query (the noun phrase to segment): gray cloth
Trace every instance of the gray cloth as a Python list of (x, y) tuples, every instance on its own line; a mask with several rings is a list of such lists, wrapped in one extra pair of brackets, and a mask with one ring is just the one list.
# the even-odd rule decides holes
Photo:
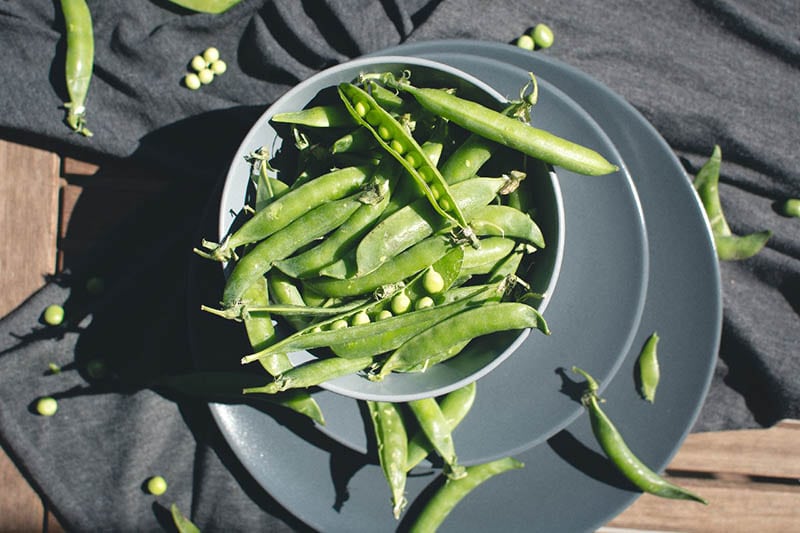
[[(145, 385), (160, 373), (178, 373), (191, 368), (186, 337), (188, 286), (214, 286), (216, 273), (195, 266), (189, 252), (218, 191), (218, 181), (244, 133), (263, 109), (298, 81), (327, 66), (402, 42), (457, 38), (510, 42), (540, 20), (555, 29), (556, 44), (545, 53), (584, 70), (626, 98), (650, 120), (693, 174), (718, 143), (723, 151), (721, 196), (731, 228), (738, 234), (768, 228), (775, 232), (767, 247), (753, 259), (722, 264), (724, 322), (718, 367), (695, 431), (768, 426), (785, 417), (800, 418), (800, 237), (800, 222), (776, 214), (773, 203), (800, 194), (798, 142), (800, 138), (799, 9), (795, 1), (679, 1), (654, 3), (619, 0), (606, 2), (516, 1), (489, 4), (477, 0), (411, 1), (287, 1), (245, 0), (221, 16), (193, 14), (166, 2), (88, 1), (94, 20), (96, 48), (95, 69), (87, 104), (91, 140), (71, 133), (63, 123), (63, 20), (53, 0), (0, 3), (0, 47), (5, 51), (0, 90), (5, 105), (0, 121), (6, 138), (78, 155), (99, 154), (129, 159), (174, 174), (174, 183), (162, 198), (118, 229), (86, 265), (76, 265), (0, 322), (0, 433), (2, 445), (70, 530), (144, 531), (168, 527), (165, 505), (174, 502), (206, 530), (299, 530), (304, 528), (255, 483), (233, 457), (201, 400), (176, 396)], [(229, 71), (201, 90), (192, 93), (179, 84), (191, 57), (211, 45), (218, 47)], [(49, 303), (66, 301), (69, 316), (86, 317), (55, 333), (39, 324), (40, 311)], [(60, 398), (59, 415), (48, 419), (31, 415), (34, 400), (45, 393)], [(94, 380), (84, 372), (86, 361), (99, 356), (113, 362), (114, 379)], [(166, 499), (142, 497), (142, 482), (158, 473), (171, 483)], [(96, 299), (82, 289), (86, 277), (95, 273), (107, 278), (107, 293)], [(50, 361), (64, 367), (58, 376), (45, 373)], [(208, 334), (220, 325), (203, 325)]]

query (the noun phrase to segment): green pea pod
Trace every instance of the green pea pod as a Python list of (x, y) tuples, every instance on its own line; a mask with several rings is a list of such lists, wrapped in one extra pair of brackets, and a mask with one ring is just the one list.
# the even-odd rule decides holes
[(331, 154), (338, 154), (352, 152), (364, 152), (374, 149), (376, 144), (373, 137), (369, 131), (360, 127), (346, 134), (335, 140), (331, 146)]
[(219, 261), (227, 261), (233, 258), (235, 249), (243, 245), (261, 241), (285, 227), (310, 210), (332, 201), (341, 199), (354, 194), (364, 186), (374, 169), (368, 166), (361, 167), (348, 167), (331, 171), (289, 191), (257, 213), (220, 244), (204, 241), (202, 245), (205, 250), (195, 249), (195, 253), (204, 257)]
[[(444, 230), (450, 226), (431, 209), (427, 200), (423, 198), (411, 203), (385, 218), (363, 237), (356, 250), (357, 275), (362, 276), (372, 271), (396, 255), (436, 232)], [(475, 178), (454, 185), (451, 191), (455, 202), (469, 221), (472, 217), (475, 211), (492, 201), (508, 182), (506, 178)]]
[(378, 456), (380, 464), (391, 491), (392, 498), (393, 516), (398, 520), (407, 502), (405, 495), (406, 477), (405, 463), (407, 443), (407, 436), (404, 423), (400, 412), (396, 404), (387, 402), (366, 401), (369, 410), (377, 443)]
[(334, 357), (322, 359), (314, 359), (291, 369), (276, 377), (274, 381), (263, 386), (252, 387), (243, 389), (244, 394), (260, 393), (273, 394), (292, 389), (308, 388), (317, 386), (326, 381), (361, 371), (372, 365), (373, 361), (372, 357), (349, 359)]
[(433, 398), (425, 398), (408, 402), (408, 406), (414, 415), (421, 429), (433, 447), (446, 464), (448, 477), (452, 479), (458, 479), (467, 475), (464, 467), (458, 464), (454, 443), (452, 438), (450, 426), (437, 401)]
[(385, 285), (395, 283), (410, 277), (426, 268), (442, 257), (454, 247), (445, 237), (434, 236), (420, 242), (366, 275), (349, 279), (330, 279), (318, 278), (308, 280), (307, 285), (321, 294), (331, 297), (343, 297), (356, 296), (371, 292)]
[(374, 81), (374, 80), (367, 81), (366, 87), (369, 93), (382, 108), (394, 112), (402, 112), (407, 106), (405, 100), (392, 90), (387, 89)]
[(65, 22), (66, 32), (66, 49), (65, 78), (67, 90), (70, 101), (64, 104), (68, 111), (66, 122), (73, 130), (87, 137), (92, 137), (92, 132), (85, 126), (85, 103), (93, 72), (94, 52), (94, 46), (93, 27), (90, 10), (85, 0), (61, 0), (61, 6)]
[(422, 364), (431, 356), (441, 352), (455, 344), (495, 332), (531, 328), (537, 328), (545, 334), (550, 334), (547, 325), (540, 313), (530, 306), (514, 302), (501, 302), (466, 310), (438, 323), (405, 343), (392, 353), (381, 366), (379, 372), (373, 379), (381, 379), (393, 371), (404, 371)]
[[(287, 257), (306, 244), (325, 235), (345, 222), (362, 204), (356, 195), (339, 200), (332, 201), (315, 208), (303, 215), (255, 246), (238, 261), (229, 275), (223, 292), (222, 303), (224, 307), (231, 307), (241, 300), (243, 293), (254, 281), (268, 272), (276, 262)], [(280, 198), (268, 207), (280, 202)]]
[(660, 377), (660, 371), (657, 353), (657, 348), (659, 337), (655, 331), (647, 340), (644, 345), (637, 360), (637, 367), (640, 393), (644, 399), (652, 403), (654, 400), (657, 387)]
[(219, 14), (226, 11), (240, 2), (242, 0), (170, 0), (172, 3), (193, 11), (212, 14)]
[(170, 508), (170, 513), (174, 524), (178, 533), (200, 533), (200, 529), (185, 516), (180, 511), (176, 504), (173, 503)]
[(529, 215), (517, 209), (503, 205), (486, 205), (476, 211), (469, 221), (477, 236), (492, 235), (523, 240), (532, 244), (539, 248), (545, 248), (545, 242), (541, 230)]
[(481, 247), (476, 249), (465, 249), (464, 258), (462, 264), (461, 275), (474, 275), (487, 273), (494, 269), (498, 263), (508, 256), (513, 251), (517, 248), (517, 242), (513, 239), (502, 237), (486, 237), (481, 240)]
[(275, 115), (270, 119), (272, 122), (292, 124), (320, 128), (352, 126), (356, 123), (344, 107), (336, 105), (325, 105), (323, 106), (316, 106), (298, 111), (280, 113)]
[(599, 387), (597, 383), (589, 374), (577, 367), (572, 367), (573, 371), (583, 376), (587, 381), (587, 388), (582, 398), (582, 403), (589, 413), (593, 433), (604, 452), (615, 466), (622, 474), (642, 491), (665, 498), (691, 500), (706, 504), (706, 500), (668, 481), (653, 471), (634, 455), (613, 423), (600, 407), (597, 391)]
[(766, 244), (772, 235), (772, 231), (767, 230), (742, 236), (737, 236), (733, 234), (726, 220), (719, 197), (719, 184), (721, 161), (721, 148), (716, 144), (709, 159), (698, 172), (693, 183), (695, 189), (704, 207), (714, 239), (717, 255), (720, 260), (741, 260), (749, 258), (757, 254)]
[[(451, 434), (469, 412), (475, 400), (477, 387), (475, 381), (444, 396), (439, 403), (440, 408)], [(434, 448), (430, 441), (422, 430), (418, 430), (409, 441), (407, 448), (406, 471), (410, 471), (429, 455)]]
[(601, 175), (616, 172), (620, 168), (608, 161), (598, 152), (538, 128), (473, 101), (459, 97), (446, 90), (414, 87), (405, 78), (397, 80), (386, 79), (391, 86), (412, 95), (420, 105), (432, 113), (439, 115), (468, 130), (500, 144), (549, 163), (577, 173), (589, 175)]
[(353, 84), (344, 83), (339, 85), (339, 93), (341, 98), (352, 117), (371, 132), (378, 143), (407, 170), (409, 174), (424, 193), (435, 210), (443, 217), (459, 228), (465, 237), (472, 238), (472, 233), (460, 209), (456, 204), (446, 182), (437, 168), (430, 160), (417, 142), (410, 133), (372, 98), (369, 94)]
[(452, 511), (468, 494), (494, 476), (511, 470), (524, 468), (524, 464), (513, 458), (507, 457), (484, 463), (466, 467), (467, 475), (460, 479), (448, 479), (433, 495), (427, 502), (410, 528), (410, 533), (435, 533)]

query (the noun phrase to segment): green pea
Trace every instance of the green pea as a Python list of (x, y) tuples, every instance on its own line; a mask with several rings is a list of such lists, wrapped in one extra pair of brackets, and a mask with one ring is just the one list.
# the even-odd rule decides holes
[(201, 71), (207, 67), (207, 62), (201, 55), (197, 55), (192, 58), (191, 63), (191, 67), (197, 72)]
[(363, 117), (365, 117), (367, 113), (369, 110), (369, 105), (365, 102), (361, 101), (357, 101), (353, 106), (358, 116)]
[(335, 321), (330, 325), (330, 329), (334, 330), (343, 329), (348, 327), (348, 325), (347, 321), (343, 319), (340, 319)]
[(57, 402), (54, 398), (50, 397), (43, 397), (38, 400), (36, 406), (36, 412), (42, 416), (53, 416), (56, 412), (58, 407)]
[(204, 52), (202, 58), (208, 63), (212, 63), (220, 58), (220, 54), (217, 48), (213, 47), (208, 47)]
[(429, 268), (424, 274), (422, 282), (424, 290), (429, 294), (437, 294), (443, 290), (445, 282), (443, 277), (439, 272), (432, 268)]
[(210, 68), (214, 74), (219, 75), (225, 73), (227, 69), (227, 64), (222, 60), (217, 60), (211, 63)]
[(390, 142), (390, 145), (391, 149), (401, 155), (405, 153), (406, 149), (406, 147), (399, 141), (395, 139)]
[(377, 320), (384, 320), (390, 318), (395, 315), (391, 312), (391, 311), (387, 309), (383, 309), (377, 314), (376, 319)]
[(415, 302), (415, 309), (419, 310), (435, 306), (434, 305), (434, 300), (429, 296), (424, 296), (420, 298)]
[(199, 72), (197, 76), (201, 84), (208, 84), (212, 82), (214, 77), (214, 72), (207, 68)]
[(370, 125), (376, 126), (380, 124), (382, 117), (379, 111), (375, 109), (370, 109), (366, 114), (365, 118)]
[(61, 367), (55, 363), (51, 362), (48, 365), (48, 372), (53, 375), (58, 374), (61, 372)]
[(800, 199), (792, 198), (785, 200), (781, 206), (781, 211), (784, 215), (794, 217), (800, 217)]
[(528, 50), (533, 50), (535, 44), (533, 39), (530, 35), (524, 34), (517, 39), (516, 44), (520, 48)]
[(383, 140), (387, 141), (391, 139), (391, 133), (389, 129), (384, 125), (379, 125), (377, 129), (377, 131), (379, 135)]
[(411, 299), (403, 291), (393, 296), (390, 305), (392, 313), (396, 315), (406, 313), (411, 307)]
[(360, 325), (367, 324), (371, 322), (371, 320), (366, 311), (360, 311), (353, 316), (351, 320), (351, 324), (355, 326), (356, 325)]
[(535, 26), (531, 35), (536, 47), (542, 49), (550, 48), (554, 41), (554, 35), (552, 29), (545, 24), (541, 23)]
[(46, 324), (53, 326), (57, 326), (63, 323), (65, 313), (64, 308), (61, 306), (56, 304), (52, 304), (45, 309), (43, 317)]
[(184, 83), (187, 88), (191, 90), (196, 90), (200, 88), (202, 84), (198, 75), (194, 73), (187, 73), (184, 78)]
[(167, 489), (167, 483), (165, 479), (161, 476), (153, 476), (148, 480), (147, 485), (147, 489), (151, 494), (156, 495), (160, 495), (165, 493)]

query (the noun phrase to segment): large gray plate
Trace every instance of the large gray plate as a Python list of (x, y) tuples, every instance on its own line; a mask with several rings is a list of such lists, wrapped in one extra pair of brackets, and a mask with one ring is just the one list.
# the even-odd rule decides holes
[[(505, 90), (512, 95), (529, 70), (561, 89), (591, 115), (613, 142), (635, 182), (644, 212), (650, 245), (647, 296), (638, 326), (622, 334), (634, 342), (623, 343), (622, 366), (606, 384), (607, 409), (634, 449), (650, 466), (661, 468), (670, 460), (692, 425), (708, 387), (719, 340), (721, 313), (718, 267), (703, 212), (687, 178), (668, 146), (638, 112), (607, 88), (568, 65), (505, 45), (467, 41), (438, 41), (398, 47), (383, 53), (425, 56), (452, 64), (492, 83), (516, 76), (517, 83)], [(212, 405), (212, 411), (235, 452), (254, 477), (281, 503), (312, 527), (325, 531), (390, 531), (398, 527), (389, 516), (386, 488), (378, 466), (365, 463), (364, 456), (310, 428), (287, 428), (282, 420), (242, 406)], [(563, 419), (565, 428), (540, 445), (518, 450), (515, 455), (526, 463), (526, 469), (501, 476), (476, 490), (454, 512), (441, 530), (566, 531), (588, 530), (601, 526), (639, 496), (617, 476), (597, 450), (586, 419), (576, 413)], [(610, 329), (618, 327), (612, 317), (629, 314), (631, 308), (620, 303), (638, 287), (626, 287), (621, 293), (596, 297), (594, 289), (601, 291), (606, 280), (591, 273), (596, 266), (612, 275), (618, 257), (611, 242), (581, 265), (574, 265), (565, 251), (564, 268), (577, 268), (578, 272), (564, 271), (547, 313), (557, 334), (553, 334), (553, 369), (577, 363), (591, 372), (607, 358), (617, 358), (605, 335), (595, 338), (587, 332), (595, 321), (611, 318)], [(528, 385), (505, 389), (505, 399), (495, 398), (488, 417), (478, 423), (499, 423), (503, 429), (478, 433), (504, 442), (503, 433), (514, 435), (519, 424), (549, 415), (543, 406), (527, 401)], [(657, 403), (651, 406), (637, 397), (633, 383), (633, 365), (640, 346), (652, 331), (658, 330), (663, 378)], [(615, 220), (592, 219), (593, 206), (602, 200), (578, 190), (568, 191), (562, 181), (568, 227), (567, 242), (582, 235), (569, 220), (583, 221), (590, 234)], [(552, 396), (572, 401), (571, 376), (553, 372)], [(410, 478), (407, 492), (412, 500), (432, 481), (430, 475)], [(593, 290), (567, 292), (569, 275), (575, 283), (588, 279)], [(486, 397), (491, 378), (504, 379), (497, 371), (479, 383), (479, 399)], [(511, 372), (514, 357), (498, 369)], [(458, 433), (458, 446), (470, 440)]]

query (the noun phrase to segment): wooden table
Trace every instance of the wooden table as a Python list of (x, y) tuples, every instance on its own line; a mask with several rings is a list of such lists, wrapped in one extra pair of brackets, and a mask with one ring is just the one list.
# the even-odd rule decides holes
[[(81, 161), (51, 152), (0, 139), (0, 284), (0, 316), (4, 316), (45, 283), (46, 276), (54, 274), (87, 249), (89, 244), (140, 202), (161, 190), (165, 183), (161, 177), (112, 161)], [(783, 532), (800, 530), (800, 421), (786, 420), (770, 429), (730, 431), (690, 435), (666, 471), (668, 476), (705, 496), (711, 503), (706, 507), (692, 503), (665, 500), (645, 495), (600, 531), (607, 533), (625, 531)], [(0, 531), (63, 531), (61, 527), (11, 460), (0, 449)], [(18, 253), (19, 242), (25, 243), (25, 254)]]

